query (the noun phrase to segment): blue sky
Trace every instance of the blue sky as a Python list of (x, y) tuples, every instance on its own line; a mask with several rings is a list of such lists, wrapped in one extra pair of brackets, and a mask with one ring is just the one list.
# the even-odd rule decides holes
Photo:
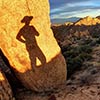
[(100, 15), (100, 0), (48, 0), (50, 1), (50, 5), (51, 13), (50, 12), (51, 19), (60, 19), (64, 18), (77, 17), (81, 17), (90, 16), (94, 17)]

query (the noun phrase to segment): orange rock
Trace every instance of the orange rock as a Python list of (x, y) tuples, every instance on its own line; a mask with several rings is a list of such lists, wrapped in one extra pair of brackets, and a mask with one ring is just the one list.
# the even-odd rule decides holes
[(66, 64), (59, 47), (54, 37), (51, 29), (50, 28), (49, 8), (49, 5), (48, 0), (20, 0), (22, 1), (14, 0), (3, 0), (5, 1), (0, 1), (0, 47), (2, 50), (4, 54), (8, 59), (10, 63), (11, 67), (13, 67), (14, 70), (16, 75), (19, 79), (24, 85), (26, 87), (33, 90), (38, 91), (50, 90), (54, 88), (59, 86), (59, 85), (64, 83), (66, 79)]

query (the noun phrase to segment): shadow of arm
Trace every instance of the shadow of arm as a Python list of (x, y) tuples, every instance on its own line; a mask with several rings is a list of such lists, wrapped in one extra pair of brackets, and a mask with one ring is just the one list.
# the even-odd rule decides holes
[(22, 34), (20, 30), (16, 37), (16, 39), (23, 43), (25, 43), (25, 40), (21, 38)]

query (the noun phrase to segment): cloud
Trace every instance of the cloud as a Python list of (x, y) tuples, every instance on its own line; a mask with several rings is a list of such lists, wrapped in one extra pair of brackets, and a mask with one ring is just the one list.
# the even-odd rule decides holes
[(49, 0), (50, 2), (51, 8), (56, 8), (60, 6), (64, 6), (62, 5), (69, 3), (73, 3), (73, 4), (78, 2), (91, 1), (89, 0)]
[(71, 17), (76, 16), (80, 16), (82, 15), (80, 14), (85, 15), (90, 13), (91, 16), (93, 12), (93, 15), (96, 15), (94, 13), (98, 14), (95, 12), (97, 11), (99, 15), (100, 11), (100, 1), (92, 0), (50, 0), (51, 10), (51, 14), (50, 12), (51, 18), (52, 19), (56, 18)]

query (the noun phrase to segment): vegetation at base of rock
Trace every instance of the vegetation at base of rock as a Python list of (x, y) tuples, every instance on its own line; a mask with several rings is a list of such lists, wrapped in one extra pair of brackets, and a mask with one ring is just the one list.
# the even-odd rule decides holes
[(91, 59), (92, 57), (90, 53), (92, 52), (92, 47), (87, 44), (88, 45), (80, 45), (76, 47), (68, 46), (65, 51), (64, 53), (63, 51), (63, 54), (67, 62), (68, 68), (67, 66), (68, 72), (68, 77), (72, 76), (71, 75), (71, 73), (72, 75), (75, 70), (79, 70), (84, 62), (85, 61), (87, 61)]
[(67, 50), (62, 54), (65, 56), (73, 58), (74, 57), (82, 53), (88, 53), (92, 52), (92, 48), (90, 46), (86, 45), (80, 45), (82, 46), (72, 47), (68, 50)]

